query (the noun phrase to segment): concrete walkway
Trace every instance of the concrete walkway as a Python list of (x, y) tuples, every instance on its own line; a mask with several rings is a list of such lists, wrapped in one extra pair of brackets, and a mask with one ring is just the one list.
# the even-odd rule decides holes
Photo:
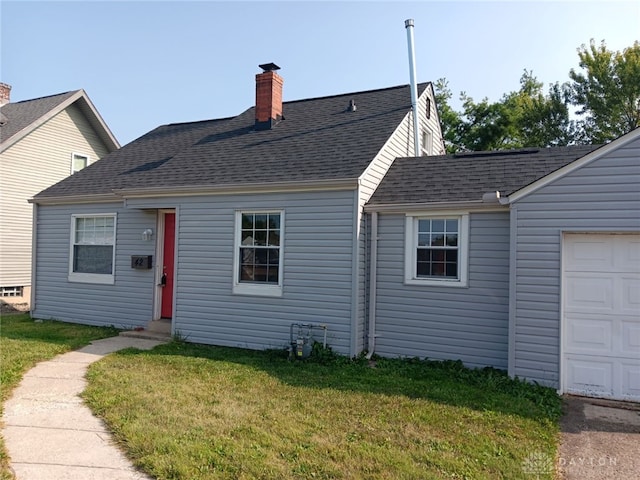
[(147, 350), (165, 342), (153, 340), (125, 337), (113, 337), (92, 342), (89, 346), (59, 356), (50, 361), (42, 362), (26, 373), (22, 381), (5, 404), (4, 409), (2, 432), (11, 461), (11, 466), (18, 480), (142, 480), (150, 478), (138, 472), (114, 444), (108, 431), (102, 421), (94, 416), (79, 396), (86, 386), (85, 374), (89, 365), (110, 353), (129, 347)]

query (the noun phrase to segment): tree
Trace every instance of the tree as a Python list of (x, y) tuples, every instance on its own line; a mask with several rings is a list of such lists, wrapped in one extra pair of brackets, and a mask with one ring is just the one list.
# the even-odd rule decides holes
[(520, 80), (520, 90), (506, 94), (497, 102), (492, 103), (486, 98), (477, 103), (462, 91), (460, 98), (463, 108), (463, 112), (457, 112), (448, 105), (452, 95), (446, 79), (440, 79), (435, 83), (436, 101), (442, 125), (447, 152), (494, 150), (527, 147), (543, 147), (555, 145), (565, 145), (573, 139), (574, 123), (570, 120), (568, 107), (569, 97), (565, 88), (557, 83), (551, 86), (548, 95), (543, 94), (543, 84), (536, 79), (531, 72), (525, 70)]
[(637, 40), (632, 46), (620, 52), (613, 52), (607, 49), (604, 40), (598, 47), (592, 39), (589, 46), (582, 45), (578, 50), (580, 61), (579, 66), (585, 71), (580, 73), (571, 68), (569, 75), (571, 81), (571, 102), (578, 107), (577, 114), (585, 117), (579, 121), (580, 132), (579, 139), (580, 143), (601, 143), (612, 140), (640, 126), (640, 44)]

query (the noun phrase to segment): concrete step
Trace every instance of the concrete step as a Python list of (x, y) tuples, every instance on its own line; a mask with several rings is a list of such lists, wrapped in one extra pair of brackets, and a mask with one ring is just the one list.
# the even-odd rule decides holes
[(171, 319), (159, 319), (161, 320), (150, 321), (147, 326), (146, 330), (152, 332), (162, 333), (169, 334), (171, 333)]

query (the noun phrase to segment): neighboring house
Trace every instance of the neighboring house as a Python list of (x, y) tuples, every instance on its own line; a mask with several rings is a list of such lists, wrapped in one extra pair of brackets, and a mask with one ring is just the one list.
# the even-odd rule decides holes
[[(289, 102), (282, 102), (282, 79), (276, 72), (277, 66), (269, 63), (256, 78), (256, 106), (232, 118), (161, 126), (33, 198), (36, 233), (33, 316), (97, 325), (147, 327), (152, 320), (171, 319), (171, 331), (193, 342), (253, 348), (279, 348), (289, 345), (291, 323), (308, 323), (327, 326), (327, 341), (336, 352), (355, 356), (366, 346), (366, 291), (367, 249), (363, 208), (395, 158), (410, 155), (414, 152), (410, 86), (404, 86)], [(425, 154), (445, 153), (431, 84), (419, 84), (418, 111)]]
[(10, 86), (0, 82), (0, 299), (2, 303), (25, 304), (29, 303), (31, 282), (32, 226), (32, 206), (27, 202), (34, 194), (76, 172), (118, 148), (118, 143), (83, 90), (79, 90), (41, 98), (10, 103)]
[(397, 159), (366, 206), (371, 234), (367, 349), (384, 356), (416, 356), (437, 359), (460, 359), (471, 367), (490, 366), (508, 370), (509, 374), (554, 387), (562, 392), (617, 399), (640, 400), (640, 128), (604, 146), (580, 146)]

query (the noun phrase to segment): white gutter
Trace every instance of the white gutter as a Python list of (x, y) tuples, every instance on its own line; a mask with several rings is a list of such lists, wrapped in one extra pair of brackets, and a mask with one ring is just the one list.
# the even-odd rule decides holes
[(368, 343), (368, 352), (366, 356), (367, 359), (371, 359), (374, 353), (375, 347), (375, 334), (376, 306), (376, 292), (377, 286), (376, 282), (377, 274), (377, 253), (378, 231), (378, 212), (372, 212), (371, 217), (371, 248), (370, 263), (369, 296), (369, 308)]
[(405, 27), (407, 32), (408, 54), (409, 60), (410, 78), (411, 96), (413, 115), (414, 145), (414, 156), (417, 157), (421, 155), (421, 151), (419, 129), (419, 125), (418, 106), (417, 102), (418, 96), (416, 76), (417, 78), (416, 69), (415, 53), (414, 44), (414, 35), (413, 31), (414, 23), (414, 19), (407, 19), (405, 22)]

